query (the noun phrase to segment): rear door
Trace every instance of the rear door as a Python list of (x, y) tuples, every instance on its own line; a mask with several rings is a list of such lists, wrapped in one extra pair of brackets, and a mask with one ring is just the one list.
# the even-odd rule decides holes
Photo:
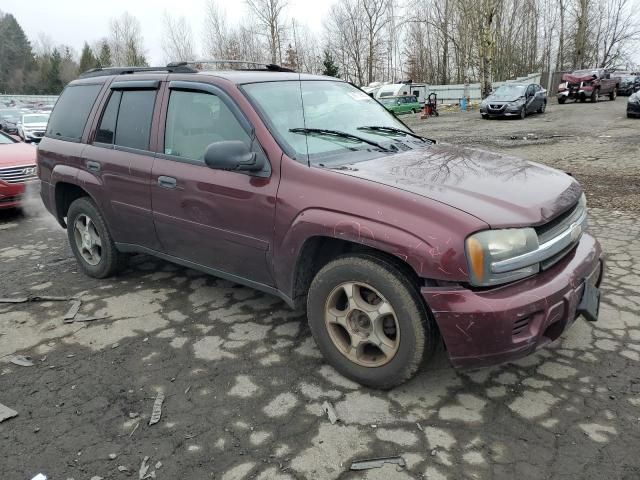
[(274, 284), (269, 259), (273, 233), (278, 178), (269, 169), (256, 175), (249, 172), (214, 170), (204, 164), (204, 154), (208, 145), (218, 141), (233, 140), (245, 142), (257, 155), (265, 155), (254, 135), (252, 127), (232, 98), (221, 89), (212, 85), (187, 81), (172, 81), (168, 86), (163, 105), (163, 119), (159, 142), (159, 153), (153, 165), (151, 188), (154, 220), (163, 251), (170, 256), (212, 269), (231, 278), (238, 277), (270, 286)]
[(526, 111), (529, 113), (537, 111), (537, 101), (535, 92), (535, 88), (533, 84), (531, 84), (526, 88), (525, 99)]
[(150, 183), (154, 154), (150, 145), (153, 115), (160, 84), (157, 80), (116, 81), (111, 84), (109, 96), (97, 124), (92, 140), (84, 152), (85, 169), (99, 178), (106, 193), (105, 212), (114, 239), (117, 243), (140, 246), (154, 250), (160, 249), (152, 217)]

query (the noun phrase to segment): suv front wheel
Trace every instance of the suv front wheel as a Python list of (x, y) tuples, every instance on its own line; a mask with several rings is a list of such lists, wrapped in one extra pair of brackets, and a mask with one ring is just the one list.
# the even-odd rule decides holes
[(307, 301), (307, 313), (312, 334), (319, 348), (329, 363), (345, 376), (361, 384), (372, 387), (386, 389), (405, 382), (415, 374), (425, 355), (430, 355), (436, 349), (437, 329), (416, 289), (397, 268), (383, 259), (367, 255), (349, 255), (334, 260), (320, 270), (310, 286)]
[(96, 278), (105, 278), (114, 274), (120, 267), (122, 256), (117, 250), (103, 218), (94, 202), (88, 197), (77, 198), (70, 206), (67, 215), (67, 232), (70, 245), (80, 267), (86, 275)]

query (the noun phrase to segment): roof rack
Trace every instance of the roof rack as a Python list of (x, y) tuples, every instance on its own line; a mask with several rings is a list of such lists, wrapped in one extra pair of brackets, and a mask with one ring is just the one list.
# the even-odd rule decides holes
[[(168, 68), (178, 68), (185, 67), (189, 68), (190, 65), (217, 64), (242, 65), (248, 65), (254, 67), (246, 69), (238, 68), (238, 70), (257, 70), (261, 69), (276, 72), (295, 72), (294, 70), (278, 65), (270, 63), (258, 62), (241, 60), (223, 59), (203, 59), (205, 60), (200, 60), (177, 62), (172, 62), (167, 65)], [(256, 67), (262, 67), (260, 68), (254, 68)]]
[(190, 67), (185, 64), (170, 64), (164, 67), (161, 66), (157, 67), (118, 67), (96, 68), (88, 70), (82, 73), (78, 78), (85, 78), (110, 75), (116, 75), (131, 74), (139, 72), (157, 72), (180, 73), (197, 73), (196, 69)]

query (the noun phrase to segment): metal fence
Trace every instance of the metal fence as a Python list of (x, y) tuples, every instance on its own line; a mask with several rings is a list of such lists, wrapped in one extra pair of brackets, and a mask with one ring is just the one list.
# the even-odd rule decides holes
[(58, 97), (57, 95), (0, 95), (0, 104), (36, 104), (40, 103), (45, 104), (53, 104), (57, 101)]
[[(469, 97), (470, 101), (478, 101), (482, 100), (480, 83), (473, 83), (471, 84), (437, 85), (428, 85), (428, 93), (432, 92), (436, 93), (440, 103), (458, 103), (461, 98)], [(534, 73), (529, 75), (511, 80), (496, 82), (492, 84), (494, 89), (507, 83), (520, 82), (540, 83), (541, 77), (541, 73)]]

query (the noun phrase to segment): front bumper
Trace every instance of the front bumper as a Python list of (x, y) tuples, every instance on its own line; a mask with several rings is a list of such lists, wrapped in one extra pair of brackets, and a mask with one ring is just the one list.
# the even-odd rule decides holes
[(592, 89), (581, 89), (575, 90), (576, 89), (569, 90), (565, 90), (558, 92), (557, 97), (559, 99), (563, 97), (565, 98), (577, 100), (583, 100), (591, 98), (593, 92)]
[(39, 142), (42, 138), (43, 137), (45, 132), (43, 131), (24, 131), (24, 137), (26, 141), (30, 141)]
[(25, 190), (25, 184), (11, 184), (0, 181), (0, 209), (4, 209), (15, 208), (19, 206), (21, 202), (23, 194)]
[(633, 115), (636, 116), (640, 116), (640, 103), (631, 102), (627, 102), (627, 114)]
[(465, 288), (425, 287), (420, 290), (432, 312), (438, 325), (454, 367), (483, 367), (510, 361), (527, 355), (558, 338), (575, 320), (577, 307), (583, 291), (585, 279), (595, 276), (599, 285), (603, 266), (601, 247), (595, 238), (585, 232), (575, 249), (559, 262), (547, 270), (527, 279), (501, 287), (483, 291), (473, 291)]

